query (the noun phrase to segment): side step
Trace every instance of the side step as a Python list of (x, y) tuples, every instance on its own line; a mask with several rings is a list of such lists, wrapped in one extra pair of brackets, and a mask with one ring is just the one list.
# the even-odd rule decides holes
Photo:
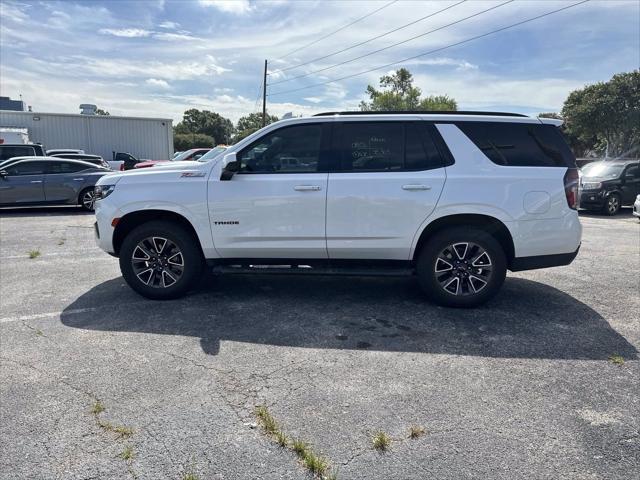
[(320, 266), (298, 265), (262, 265), (246, 264), (244, 265), (216, 265), (212, 267), (213, 273), (218, 274), (269, 274), (292, 275), (313, 275), (342, 276), (379, 276), (395, 277), (412, 276), (415, 272), (413, 268), (390, 267), (342, 267)]

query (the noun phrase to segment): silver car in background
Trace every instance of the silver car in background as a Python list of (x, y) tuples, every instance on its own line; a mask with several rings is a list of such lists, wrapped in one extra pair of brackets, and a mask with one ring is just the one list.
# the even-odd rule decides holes
[(5, 207), (11, 206), (44, 205), (79, 205), (87, 211), (94, 211), (94, 187), (99, 178), (112, 172), (111, 170), (83, 161), (64, 159), (53, 157), (16, 157), (0, 163), (0, 206)]

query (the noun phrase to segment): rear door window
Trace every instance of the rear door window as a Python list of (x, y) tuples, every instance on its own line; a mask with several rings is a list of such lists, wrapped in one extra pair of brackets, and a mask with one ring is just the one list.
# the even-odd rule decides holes
[(442, 167), (443, 161), (429, 131), (430, 126), (423, 122), (350, 122), (336, 124), (334, 135), (336, 139), (334, 149), (339, 160), (338, 171), (369, 172), (392, 171), (419, 171)]
[(456, 125), (490, 160), (499, 165), (508, 166), (533, 166), (564, 167), (575, 168), (575, 157), (557, 127), (550, 125), (526, 123), (484, 122), (461, 122)]
[(28, 156), (36, 156), (37, 154), (36, 150), (31, 146), (0, 146), (0, 161), (15, 157)]

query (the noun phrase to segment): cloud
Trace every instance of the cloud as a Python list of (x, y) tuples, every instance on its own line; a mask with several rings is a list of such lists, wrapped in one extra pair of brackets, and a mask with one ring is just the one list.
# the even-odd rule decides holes
[(250, 0), (200, 0), (199, 3), (204, 6), (209, 7), (213, 7), (221, 11), (226, 13), (239, 14), (244, 14), (249, 12), (253, 9), (249, 1)]
[(153, 32), (144, 29), (134, 28), (112, 29), (109, 28), (99, 29), (99, 33), (106, 35), (112, 35), (117, 37), (134, 38), (142, 37), (146, 37), (150, 36)]
[(469, 62), (465, 60), (461, 60), (445, 57), (441, 57), (439, 58), (434, 58), (418, 60), (414, 60), (404, 63), (403, 66), (410, 65), (420, 65), (443, 66), (452, 66), (456, 67), (456, 70), (464, 71), (465, 70), (476, 70), (479, 68), (478, 65)]
[(158, 25), (159, 28), (170, 29), (174, 30), (180, 27), (180, 24), (176, 22), (170, 21), (164, 21), (159, 24)]
[(152, 34), (155, 39), (173, 42), (182, 41), (197, 41), (201, 39), (193, 36), (188, 33), (179, 33), (161, 32)]
[(304, 100), (315, 104), (320, 103), (324, 100), (322, 98), (316, 97), (304, 97)]
[(148, 78), (145, 82), (148, 86), (164, 89), (168, 89), (172, 88), (170, 86), (165, 80), (153, 78)]

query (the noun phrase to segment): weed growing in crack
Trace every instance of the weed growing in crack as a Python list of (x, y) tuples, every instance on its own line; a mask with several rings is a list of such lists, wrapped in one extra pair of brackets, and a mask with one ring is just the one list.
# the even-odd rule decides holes
[(290, 443), (286, 434), (282, 431), (273, 417), (268, 410), (266, 406), (260, 406), (256, 408), (255, 413), (265, 432), (274, 438), (281, 447), (289, 447), (298, 457), (307, 470), (316, 478), (323, 480), (337, 480), (337, 471), (333, 471), (329, 474), (329, 462), (324, 458), (314, 453), (307, 443), (299, 439), (293, 439)]
[(38, 250), (30, 250), (28, 253), (28, 257), (31, 259), (35, 259), (41, 256), (41, 252)]
[(424, 435), (426, 432), (424, 428), (420, 426), (411, 426), (409, 432), (409, 438), (414, 439), (416, 439)]
[(624, 358), (620, 355), (616, 353), (614, 353), (608, 357), (608, 360), (612, 363), (616, 365), (623, 365), (625, 362)]
[(134, 455), (134, 450), (132, 446), (130, 445), (126, 445), (123, 451), (120, 453), (120, 457), (125, 460), (128, 461), (132, 460), (135, 454)]
[(97, 415), (103, 412), (105, 409), (103, 405), (100, 401), (101, 400), (96, 400), (93, 406), (92, 407), (91, 412), (93, 415)]
[(374, 435), (373, 440), (373, 448), (379, 451), (386, 451), (390, 447), (391, 441), (390, 437), (384, 432), (380, 431)]

